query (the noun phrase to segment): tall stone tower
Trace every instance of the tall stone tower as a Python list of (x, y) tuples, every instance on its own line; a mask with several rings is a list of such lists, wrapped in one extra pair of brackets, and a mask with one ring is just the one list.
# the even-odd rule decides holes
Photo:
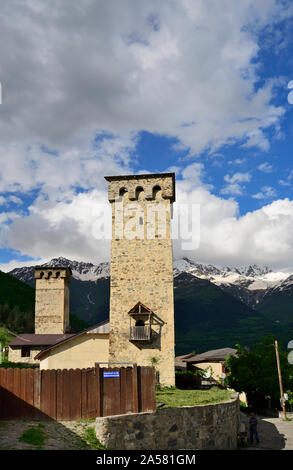
[(35, 269), (36, 289), (35, 296), (35, 334), (65, 334), (69, 327), (69, 285), (71, 274), (71, 269), (64, 267), (47, 267), (37, 266)]
[(171, 207), (175, 199), (175, 173), (165, 173), (163, 174), (153, 174), (104, 177), (108, 182), (108, 197), (112, 207), (111, 275), (109, 357), (109, 362), (133, 362), (139, 365), (149, 366), (155, 362), (160, 375), (160, 384), (173, 387), (175, 382), (174, 359), (174, 312), (171, 219)]

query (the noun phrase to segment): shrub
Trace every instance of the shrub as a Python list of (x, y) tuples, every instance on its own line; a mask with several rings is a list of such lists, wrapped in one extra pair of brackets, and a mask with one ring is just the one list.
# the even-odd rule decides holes
[(199, 389), (201, 384), (201, 375), (199, 372), (185, 371), (175, 371), (175, 383), (177, 388), (180, 389)]

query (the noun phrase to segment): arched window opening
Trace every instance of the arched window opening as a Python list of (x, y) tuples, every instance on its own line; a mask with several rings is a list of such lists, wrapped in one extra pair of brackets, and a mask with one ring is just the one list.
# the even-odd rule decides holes
[(137, 200), (141, 199), (141, 196), (144, 191), (144, 189), (140, 186), (136, 188), (135, 196)]
[(153, 198), (156, 199), (158, 194), (162, 189), (159, 185), (155, 185), (157, 186), (154, 186), (153, 191)]
[(126, 192), (127, 194), (127, 190), (124, 186), (123, 188), (120, 188), (119, 193), (119, 197), (123, 197), (125, 194)]

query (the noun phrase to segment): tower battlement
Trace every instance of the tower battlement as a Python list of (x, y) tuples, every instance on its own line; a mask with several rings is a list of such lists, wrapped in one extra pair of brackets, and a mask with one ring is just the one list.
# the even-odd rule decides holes
[(152, 200), (156, 198), (156, 194), (159, 188), (162, 192), (162, 199), (169, 199), (171, 203), (175, 201), (175, 173), (163, 173), (161, 174), (147, 174), (135, 175), (113, 176), (106, 176), (105, 178), (108, 182), (108, 198), (111, 203), (117, 200), (126, 192), (128, 193), (129, 200), (137, 200), (140, 192), (143, 191), (146, 200)]

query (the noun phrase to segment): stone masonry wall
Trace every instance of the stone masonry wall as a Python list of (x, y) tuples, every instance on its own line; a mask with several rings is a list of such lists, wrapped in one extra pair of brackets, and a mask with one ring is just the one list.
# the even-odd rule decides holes
[[(164, 385), (174, 385), (174, 309), (173, 286), (172, 247), (170, 224), (171, 214), (170, 205), (174, 198), (173, 181), (172, 177), (157, 175), (157, 178), (140, 178), (128, 180), (123, 179), (109, 182), (109, 199), (112, 203), (111, 279), (109, 357), (109, 362), (135, 362), (139, 365), (150, 366), (152, 357), (158, 358), (158, 369), (160, 373), (160, 382)], [(128, 313), (139, 301), (156, 314), (157, 323), (152, 326), (152, 342), (130, 341), (129, 333), (130, 329), (130, 317)], [(118, 197), (122, 188), (127, 192), (120, 198), (120, 206), (116, 204), (113, 198)], [(148, 214), (154, 214), (158, 208), (165, 216), (158, 215), (153, 217)], [(161, 189), (154, 193), (153, 189), (159, 185)]]
[(100, 442), (110, 450), (172, 450), (179, 449), (184, 450), (233, 449), (237, 448), (237, 438), (239, 415), (239, 402), (237, 398), (223, 403), (190, 407), (170, 408), (158, 410), (153, 413), (143, 413), (113, 416), (97, 418), (95, 426), (96, 435)]
[(9, 346), (8, 355), (8, 360), (11, 362), (18, 362), (30, 364), (39, 364), (39, 361), (34, 359), (34, 358), (41, 350), (41, 348), (35, 347), (31, 347), (30, 357), (21, 357), (21, 347), (13, 347)]
[(35, 270), (36, 285), (35, 300), (35, 334), (64, 334), (69, 324), (69, 282), (70, 276), (66, 269), (42, 268)]

